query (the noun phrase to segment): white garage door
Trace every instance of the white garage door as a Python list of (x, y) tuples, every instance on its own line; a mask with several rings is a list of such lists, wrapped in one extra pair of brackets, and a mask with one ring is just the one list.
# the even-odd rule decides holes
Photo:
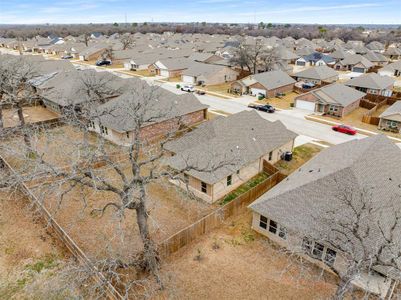
[(296, 103), (296, 108), (312, 111), (316, 110), (315, 109), (315, 104), (316, 103), (302, 100), (297, 100)]
[(183, 82), (191, 84), (194, 84), (195, 82), (195, 78), (192, 76), (183, 75), (182, 79), (183, 81)]
[(168, 70), (162, 70), (164, 69), (160, 70), (160, 75), (164, 77), (169, 77), (169, 73)]
[(266, 90), (261, 89), (251, 88), (251, 94), (257, 96), (260, 94), (264, 95), (265, 97), (266, 95)]

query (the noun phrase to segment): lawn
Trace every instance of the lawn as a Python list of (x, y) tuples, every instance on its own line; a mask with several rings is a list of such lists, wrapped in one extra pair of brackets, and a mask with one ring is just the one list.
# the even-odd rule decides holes
[(291, 109), (291, 104), (295, 103), (294, 102), (294, 99), (298, 94), (294, 92), (290, 92), (292, 93), (287, 93), (284, 97), (280, 98), (275, 97), (261, 100), (257, 100), (256, 102), (260, 104), (269, 104), (280, 109)]
[(292, 161), (289, 162), (281, 160), (274, 165), (284, 174), (289, 175), (300, 167), (312, 158), (322, 150), (323, 148), (313, 144), (305, 144), (294, 148), (293, 153), (293, 157)]
[(246, 182), (224, 197), (219, 203), (221, 205), (227, 204), (239, 196), (245, 193), (262, 182), (269, 177), (266, 173), (262, 172), (252, 178)]
[(237, 95), (228, 92), (231, 86), (231, 83), (222, 83), (224, 84), (212, 85), (208, 85), (203, 87), (199, 87), (199, 89), (210, 92), (212, 92), (224, 95), (225, 96), (227, 96), (231, 98), (237, 98), (241, 96)]

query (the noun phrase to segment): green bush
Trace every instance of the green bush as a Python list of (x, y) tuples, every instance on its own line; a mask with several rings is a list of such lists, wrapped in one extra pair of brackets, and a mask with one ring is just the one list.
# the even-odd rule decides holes
[(258, 98), (258, 100), (263, 100), (265, 97), (263, 95), (259, 95)]
[(294, 103), (290, 103), (290, 107), (294, 107)]
[(176, 84), (176, 88), (179, 89), (181, 88), (180, 84)]

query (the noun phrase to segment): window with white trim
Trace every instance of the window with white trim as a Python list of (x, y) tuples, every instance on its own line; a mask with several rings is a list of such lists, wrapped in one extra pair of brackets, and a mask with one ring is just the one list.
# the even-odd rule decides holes
[(267, 225), (268, 219), (264, 216), (260, 215), (259, 226), (264, 229), (267, 229)]
[(330, 266), (334, 265), (337, 254), (338, 253), (334, 250), (318, 242), (316, 242), (306, 237), (304, 237), (302, 241), (302, 249), (304, 253), (313, 258), (316, 259), (323, 261), (326, 265)]
[(201, 190), (203, 193), (207, 193), (207, 184), (205, 182), (201, 182)]
[(232, 184), (232, 175), (229, 175), (227, 178), (227, 186), (233, 185)]
[(275, 221), (272, 220), (262, 215), (260, 215), (259, 223), (259, 227), (265, 230), (267, 230), (271, 233), (279, 236), (280, 238), (285, 239), (287, 238), (287, 231), (286, 227), (282, 226)]

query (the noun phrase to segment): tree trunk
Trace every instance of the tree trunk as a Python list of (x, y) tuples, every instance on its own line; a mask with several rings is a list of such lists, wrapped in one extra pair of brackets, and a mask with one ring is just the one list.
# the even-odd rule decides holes
[(3, 129), (4, 128), (3, 115), (3, 109), (1, 104), (0, 107), (0, 129)]
[(32, 150), (32, 146), (29, 134), (26, 131), (25, 124), (26, 124), (23, 112), (22, 106), (18, 105), (17, 111), (21, 129), (23, 132), (24, 140), (25, 144), (29, 150), (30, 153)]
[(146, 265), (147, 270), (153, 274), (162, 289), (162, 283), (159, 274), (159, 259), (155, 244), (154, 243), (149, 234), (148, 219), (148, 214), (146, 210), (145, 202), (146, 201), (142, 200), (136, 208), (136, 212), (137, 222), (139, 229), (141, 238), (143, 243), (144, 251), (144, 261)]

